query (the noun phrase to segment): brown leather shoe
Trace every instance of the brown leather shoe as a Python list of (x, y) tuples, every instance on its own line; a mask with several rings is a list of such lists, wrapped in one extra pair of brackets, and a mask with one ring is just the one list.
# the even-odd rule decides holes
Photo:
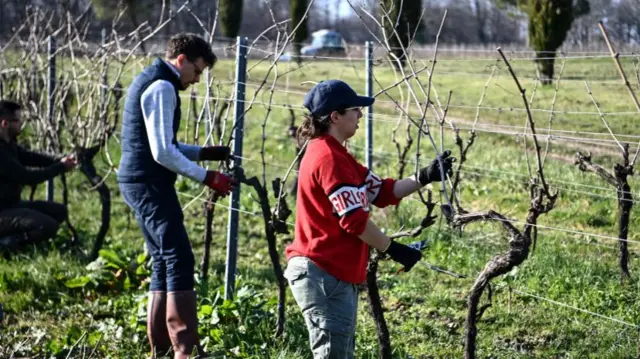
[(147, 320), (147, 331), (149, 342), (151, 348), (152, 358), (162, 357), (167, 355), (171, 348), (171, 343), (167, 327), (166, 315), (167, 311), (166, 307), (167, 297), (167, 293), (162, 291), (150, 291), (148, 297)]
[(172, 345), (174, 352), (174, 359), (184, 359), (189, 358), (204, 357), (205, 355), (200, 345), (198, 334), (197, 304), (195, 291), (176, 291), (167, 293), (167, 326)]

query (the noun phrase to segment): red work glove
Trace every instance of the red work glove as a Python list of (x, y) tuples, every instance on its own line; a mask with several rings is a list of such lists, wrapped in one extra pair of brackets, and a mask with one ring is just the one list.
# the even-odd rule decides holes
[(229, 159), (231, 155), (231, 148), (224, 146), (209, 146), (203, 147), (200, 151), (200, 160), (215, 161), (225, 161)]
[(219, 196), (223, 197), (228, 196), (234, 185), (237, 183), (233, 178), (221, 173), (217, 171), (207, 171), (207, 173), (203, 183), (204, 184), (214, 190)]

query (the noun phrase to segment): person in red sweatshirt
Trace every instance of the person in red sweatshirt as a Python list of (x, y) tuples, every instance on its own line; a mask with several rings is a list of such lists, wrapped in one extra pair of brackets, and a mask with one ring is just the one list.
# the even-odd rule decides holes
[[(401, 180), (383, 179), (361, 164), (348, 152), (343, 143), (355, 134), (362, 114), (361, 108), (372, 104), (375, 98), (359, 96), (348, 84), (338, 80), (329, 80), (318, 83), (305, 96), (304, 105), (309, 111), (297, 133), (299, 142), (309, 141), (299, 171), (296, 212), (295, 236), (293, 242), (285, 249), (288, 263), (285, 273), (294, 297), (302, 312), (308, 329), (310, 345), (314, 359), (350, 359), (354, 357), (357, 304), (357, 285), (365, 282), (370, 247), (387, 254), (391, 259), (402, 264), (406, 273), (421, 259), (421, 252), (392, 240), (380, 230), (370, 218), (370, 205), (381, 207), (398, 204), (401, 199), (429, 183), (442, 180), (438, 159), (419, 171), (418, 178), (414, 176)], [(444, 173), (450, 175), (453, 160), (448, 150), (441, 155)]]

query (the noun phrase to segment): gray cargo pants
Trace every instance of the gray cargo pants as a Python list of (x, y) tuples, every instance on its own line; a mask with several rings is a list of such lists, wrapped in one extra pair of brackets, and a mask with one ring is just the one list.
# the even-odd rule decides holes
[(310, 346), (314, 359), (354, 359), (355, 338), (357, 307), (357, 287), (353, 284), (341, 281), (321, 269), (306, 257), (293, 257), (289, 261), (284, 274), (288, 281), (294, 297), (302, 312), (308, 329)]

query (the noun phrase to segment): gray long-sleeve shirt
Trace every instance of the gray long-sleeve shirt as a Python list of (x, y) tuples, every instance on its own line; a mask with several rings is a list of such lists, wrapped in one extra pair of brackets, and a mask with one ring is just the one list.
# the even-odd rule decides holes
[[(201, 147), (179, 143), (176, 147), (172, 142), (174, 137), (173, 128), (173, 114), (178, 102), (172, 83), (164, 80), (157, 80), (147, 87), (141, 96), (141, 103), (146, 130), (152, 156), (158, 163), (172, 171), (202, 183), (206, 176), (206, 170), (193, 162), (198, 160)], [(178, 75), (176, 70), (171, 63), (166, 64)]]

